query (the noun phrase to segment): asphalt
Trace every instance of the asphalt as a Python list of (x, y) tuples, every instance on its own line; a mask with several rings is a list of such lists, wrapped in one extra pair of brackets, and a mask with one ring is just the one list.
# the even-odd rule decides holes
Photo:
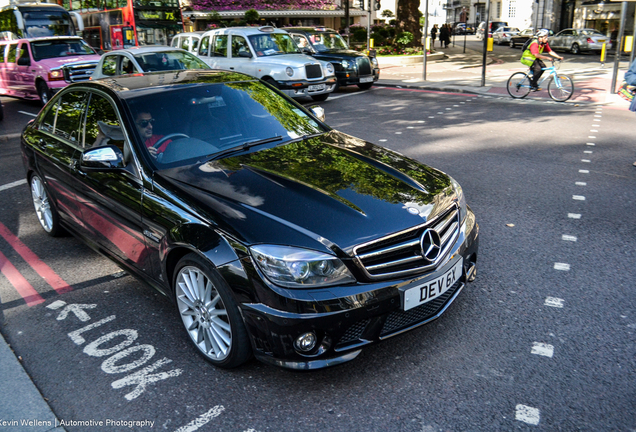
[[(380, 86), (419, 90), (477, 94), (491, 96), (507, 96), (506, 87), (507, 77), (517, 70), (523, 70), (522, 66), (511, 68), (492, 55), (487, 56), (485, 78), (483, 74), (483, 53), (463, 47), (461, 43), (445, 48), (440, 48), (427, 59), (427, 76), (424, 80), (422, 57), (411, 58), (409, 63), (403, 63), (394, 58), (380, 57), (381, 76), (376, 85)], [(46, 431), (50, 430), (63, 431), (63, 427), (59, 426), (55, 415), (2, 335), (0, 333), (0, 379), (2, 383), (0, 394), (0, 430), (23, 431)], [(612, 74), (611, 64), (604, 67), (600, 64), (579, 64), (575, 62), (568, 65), (564, 73), (574, 72), (578, 77), (575, 81), (576, 92), (570, 103), (584, 103), (609, 105), (619, 109), (628, 109), (628, 103), (616, 95), (609, 92)], [(549, 99), (548, 94), (544, 91), (531, 94), (533, 99)], [(622, 77), (628, 66), (627, 62), (621, 62), (621, 69), (618, 82), (622, 81)]]

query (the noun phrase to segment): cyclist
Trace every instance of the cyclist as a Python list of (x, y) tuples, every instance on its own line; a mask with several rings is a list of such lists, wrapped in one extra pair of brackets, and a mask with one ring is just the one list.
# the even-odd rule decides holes
[(534, 92), (540, 90), (537, 85), (538, 81), (543, 73), (542, 69), (546, 67), (545, 63), (541, 60), (550, 60), (549, 56), (543, 54), (544, 52), (557, 59), (563, 60), (563, 58), (554, 52), (550, 47), (548, 43), (548, 39), (549, 31), (545, 29), (540, 29), (524, 51), (520, 60), (522, 64), (530, 67), (532, 72), (531, 88)]

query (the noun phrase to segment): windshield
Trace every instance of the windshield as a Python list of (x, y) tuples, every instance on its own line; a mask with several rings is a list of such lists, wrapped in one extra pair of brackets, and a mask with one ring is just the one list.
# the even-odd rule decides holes
[(31, 46), (34, 60), (37, 61), (44, 59), (83, 55), (91, 55), (96, 53), (87, 43), (82, 40), (74, 39), (68, 40), (51, 40), (35, 41), (31, 42)]
[(198, 58), (190, 53), (181, 51), (167, 51), (165, 52), (155, 52), (136, 54), (134, 56), (144, 72), (191, 69), (211, 69), (208, 65)]
[(30, 38), (35, 37), (62, 36), (75, 36), (75, 31), (68, 12), (62, 11), (24, 11), (23, 14), (26, 36)]
[(248, 36), (248, 38), (258, 57), (300, 52), (299, 48), (292, 39), (289, 34), (276, 33), (274, 34), (260, 34)]
[(235, 147), (264, 140), (263, 144), (254, 149), (273, 147), (298, 138), (327, 132), (322, 126), (292, 102), (272, 91), (269, 87), (258, 81), (215, 83), (172, 87), (160, 92), (146, 93), (126, 101), (134, 117), (137, 136), (158, 169), (188, 165), (213, 159), (214, 155)]
[(344, 50), (349, 48), (346, 43), (341, 36), (337, 33), (333, 32), (334, 33), (326, 33), (310, 34), (309, 39), (314, 49), (319, 52), (331, 50)]
[(580, 33), (581, 35), (592, 36), (605, 36), (605, 35), (595, 30), (581, 30)]

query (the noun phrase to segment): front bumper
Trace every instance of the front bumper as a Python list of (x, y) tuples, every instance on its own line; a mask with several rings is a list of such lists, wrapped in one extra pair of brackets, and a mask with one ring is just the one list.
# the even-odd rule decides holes
[[(352, 85), (356, 85), (363, 84), (371, 82), (375, 82), (379, 80), (380, 73), (380, 69), (373, 69), (372, 75), (360, 76), (354, 71), (342, 70), (336, 71), (336, 76), (338, 81), (338, 85), (342, 87)], [(373, 79), (370, 81), (364, 81), (366, 80)], [(361, 82), (361, 78), (364, 82)]]
[[(324, 80), (312, 82), (304, 80), (290, 81), (278, 81), (276, 82), (278, 89), (287, 95), (293, 98), (317, 96), (322, 94), (334, 92), (336, 84), (336, 77), (332, 77)], [(324, 84), (324, 88), (315, 90), (311, 87), (316, 86), (320, 86)]]
[[(478, 226), (471, 210), (462, 226), (460, 235), (450, 252), (446, 261), (434, 272), (404, 279), (328, 288), (309, 292), (305, 291), (294, 296), (290, 289), (287, 296), (278, 291), (270, 304), (278, 304), (278, 309), (263, 303), (242, 304), (242, 312), (251, 340), (254, 353), (259, 360), (286, 368), (307, 370), (327, 367), (354, 359), (364, 346), (395, 336), (427, 323), (439, 317), (458, 296), (467, 283), (474, 279), (478, 247)], [(419, 286), (444, 274), (461, 259), (463, 260), (462, 274), (449, 289), (437, 298), (408, 310), (403, 310), (405, 290), (414, 286)], [(298, 337), (307, 333), (313, 333), (317, 341), (315, 347), (307, 352), (301, 352), (294, 343)], [(289, 305), (287, 310), (281, 310), (284, 304)], [(301, 301), (298, 297), (305, 297), (307, 301)]]

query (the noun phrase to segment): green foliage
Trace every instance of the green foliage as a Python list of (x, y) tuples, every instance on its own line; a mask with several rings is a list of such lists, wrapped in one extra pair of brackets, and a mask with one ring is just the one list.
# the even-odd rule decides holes
[(414, 38), (413, 34), (410, 32), (402, 32), (397, 35), (395, 42), (399, 45), (406, 46), (410, 45)]
[(351, 35), (353, 39), (354, 42), (365, 42), (366, 40), (367, 35), (367, 31), (366, 27), (358, 27), (354, 28), (352, 27), (351, 29), (352, 31)]
[(386, 10), (382, 11), (381, 16), (384, 18), (391, 18), (395, 17), (395, 16), (391, 10), (385, 9)]
[(245, 12), (245, 20), (249, 23), (255, 23), (259, 21), (260, 17), (260, 16), (257, 10), (253, 9), (250, 9)]

